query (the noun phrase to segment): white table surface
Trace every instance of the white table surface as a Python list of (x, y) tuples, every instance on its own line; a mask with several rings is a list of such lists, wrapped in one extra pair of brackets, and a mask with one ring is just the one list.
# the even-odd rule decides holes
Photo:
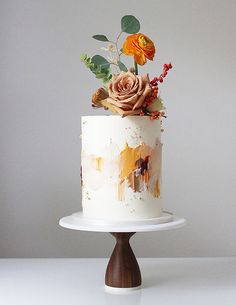
[(138, 259), (143, 279), (143, 285), (142, 289), (127, 295), (119, 295), (109, 294), (104, 291), (104, 274), (108, 259), (0, 259), (0, 304), (3, 305), (73, 305), (167, 305), (203, 305), (236, 305), (236, 258), (160, 258), (158, 259)]

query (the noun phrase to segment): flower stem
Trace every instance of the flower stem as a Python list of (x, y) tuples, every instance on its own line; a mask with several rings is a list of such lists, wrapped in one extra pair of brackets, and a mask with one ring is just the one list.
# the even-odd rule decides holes
[(136, 61), (134, 59), (134, 64), (135, 74), (138, 75), (138, 66)]
[(122, 30), (117, 37), (116, 40), (116, 42), (117, 44), (120, 37), (123, 32)]
[(110, 43), (114, 44), (114, 46), (115, 46), (118, 58), (119, 61), (120, 59), (120, 55), (122, 55), (122, 51), (121, 54), (118, 49), (118, 41), (120, 37), (123, 32), (121, 31), (118, 35), (115, 41), (111, 41), (109, 40)]
[(115, 43), (115, 45), (118, 57), (118, 60), (120, 60), (120, 56), (118, 48), (118, 41), (122, 33), (122, 30), (117, 37)]

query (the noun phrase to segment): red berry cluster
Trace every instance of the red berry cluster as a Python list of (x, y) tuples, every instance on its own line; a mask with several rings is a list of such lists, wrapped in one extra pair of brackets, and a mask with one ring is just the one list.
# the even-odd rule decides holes
[(145, 98), (144, 109), (140, 114), (141, 116), (146, 114), (150, 115), (150, 119), (153, 120), (158, 119), (161, 117), (165, 117), (165, 113), (163, 112), (154, 111), (151, 113), (146, 113), (148, 112), (144, 110), (153, 103), (156, 99), (158, 95), (159, 88), (158, 87), (158, 83), (162, 83), (164, 78), (166, 77), (168, 72), (172, 67), (171, 63), (167, 64), (164, 64), (162, 74), (158, 77), (154, 77), (153, 80), (150, 81), (150, 83), (152, 90), (151, 89), (151, 94)]
[(158, 94), (158, 82), (162, 83), (164, 78), (166, 77), (168, 72), (172, 67), (171, 63), (167, 64), (164, 64), (163, 66), (163, 70), (162, 74), (158, 77), (154, 77), (154, 78), (150, 83), (154, 91), (155, 90)]
[(160, 119), (162, 117), (166, 117), (165, 112), (164, 111), (158, 112), (160, 111), (152, 111), (154, 112), (150, 113), (150, 119), (153, 120)]
[(151, 85), (152, 91), (151, 89), (151, 93), (147, 96), (146, 96), (144, 105), (145, 107), (145, 108), (149, 106), (154, 102), (157, 97), (158, 93), (158, 88), (155, 87)]
[(158, 86), (159, 81), (161, 83), (162, 83), (164, 78), (166, 77), (168, 72), (172, 67), (171, 63), (167, 64), (164, 64), (163, 66), (163, 70), (162, 74), (158, 77), (154, 77), (153, 80), (150, 81), (150, 83), (152, 90), (151, 94), (146, 98), (145, 102), (148, 107), (156, 98), (157, 98), (159, 89)]

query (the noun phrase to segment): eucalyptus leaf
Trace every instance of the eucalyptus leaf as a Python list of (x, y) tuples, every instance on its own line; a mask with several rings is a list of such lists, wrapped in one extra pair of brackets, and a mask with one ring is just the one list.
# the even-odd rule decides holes
[(89, 68), (93, 68), (93, 64), (91, 63), (85, 63), (86, 67)]
[(107, 68), (111, 65), (110, 64), (107, 60), (107, 59), (102, 56), (98, 55), (96, 55), (92, 57), (92, 62), (99, 66), (106, 68)]
[(140, 24), (136, 17), (135, 17), (131, 15), (126, 15), (122, 17), (121, 22), (121, 27), (122, 31), (129, 34), (133, 34), (138, 32), (140, 28)]
[(107, 37), (104, 35), (95, 35), (91, 37), (93, 38), (100, 41), (105, 41), (103, 42), (108, 41), (109, 41)]
[(125, 64), (120, 61), (117, 61), (117, 63), (121, 71), (127, 72), (128, 70), (126, 66), (124, 65)]
[(95, 78), (101, 79), (104, 85), (106, 85), (106, 84), (111, 78), (112, 77), (110, 69), (110, 63), (103, 57), (99, 55), (96, 55), (92, 58), (91, 58), (86, 54), (82, 54), (80, 57), (81, 61), (85, 64), (86, 67), (90, 69), (90, 71), (97, 77)]
[(96, 78), (100, 78), (99, 79), (107, 77), (106, 76), (106, 74), (104, 73), (96, 73)]

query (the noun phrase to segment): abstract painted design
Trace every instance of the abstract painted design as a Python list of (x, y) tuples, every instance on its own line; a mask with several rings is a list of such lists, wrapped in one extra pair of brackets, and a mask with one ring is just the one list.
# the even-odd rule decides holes
[(120, 154), (120, 172), (119, 177), (120, 179), (118, 189), (118, 194), (119, 200), (124, 200), (124, 185), (127, 181), (130, 188), (135, 192), (149, 191), (154, 197), (160, 197), (160, 188), (161, 166), (161, 144), (158, 140), (154, 148), (152, 148), (144, 143), (142, 143), (135, 147), (131, 147), (127, 144)]
[(83, 185), (95, 190), (107, 185), (108, 188), (110, 184), (115, 190), (115, 185), (117, 186), (118, 200), (123, 201), (125, 200), (125, 191), (128, 187), (130, 189), (135, 193), (140, 193), (147, 190), (153, 197), (160, 198), (161, 162), (161, 155), (162, 145), (157, 138), (153, 148), (148, 145), (143, 143), (131, 148), (126, 142), (125, 148), (120, 151), (116, 145), (110, 143), (110, 146), (105, 149), (106, 153), (102, 156), (98, 156), (93, 154), (87, 155), (82, 154), (83, 174), (83, 178), (84, 182)]

